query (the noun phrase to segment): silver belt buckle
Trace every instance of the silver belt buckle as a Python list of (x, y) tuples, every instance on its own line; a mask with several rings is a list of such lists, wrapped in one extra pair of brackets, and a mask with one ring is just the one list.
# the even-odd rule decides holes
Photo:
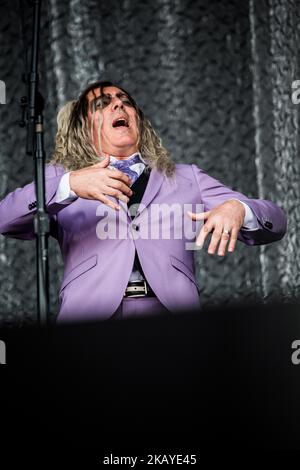
[[(136, 291), (138, 291), (144, 289), (144, 293), (140, 294), (134, 294), (127, 296), (130, 297), (142, 297), (146, 296), (148, 292), (147, 287), (146, 281), (144, 279), (143, 282), (144, 286), (137, 286), (131, 285), (133, 286), (127, 286), (124, 293), (124, 297), (126, 297), (126, 293), (130, 293)], [(134, 282), (136, 281), (132, 281), (132, 285)], [(139, 281), (136, 282), (141, 282), (142, 281)]]
[(146, 296), (148, 292), (147, 289), (147, 285), (145, 280), (143, 281), (144, 283), (145, 294)]

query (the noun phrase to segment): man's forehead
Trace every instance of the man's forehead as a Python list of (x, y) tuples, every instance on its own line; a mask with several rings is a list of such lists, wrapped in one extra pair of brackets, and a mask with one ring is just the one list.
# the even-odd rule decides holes
[[(106, 86), (108, 87), (103, 87), (103, 93), (108, 94), (112, 95), (110, 96), (115, 96), (119, 93), (124, 93), (122, 90), (116, 87), (112, 86)], [(100, 88), (96, 88), (92, 90), (87, 94), (88, 101), (90, 101), (94, 99), (95, 97), (99, 97), (100, 95)]]

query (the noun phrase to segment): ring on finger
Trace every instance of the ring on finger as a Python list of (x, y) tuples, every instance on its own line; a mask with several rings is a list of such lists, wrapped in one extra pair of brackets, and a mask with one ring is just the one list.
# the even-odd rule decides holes
[(225, 234), (229, 235), (230, 234), (230, 230), (226, 229), (223, 229), (223, 234)]

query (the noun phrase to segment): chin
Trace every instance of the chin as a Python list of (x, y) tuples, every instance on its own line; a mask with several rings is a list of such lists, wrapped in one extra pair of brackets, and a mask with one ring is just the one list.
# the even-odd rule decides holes
[(114, 146), (115, 149), (121, 152), (124, 151), (131, 151), (131, 153), (135, 152), (136, 150), (136, 148), (134, 144), (130, 142), (122, 142), (118, 141)]

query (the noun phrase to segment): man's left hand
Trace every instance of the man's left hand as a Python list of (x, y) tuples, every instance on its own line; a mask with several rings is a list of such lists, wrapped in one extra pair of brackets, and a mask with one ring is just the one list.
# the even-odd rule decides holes
[(203, 220), (204, 224), (196, 240), (196, 245), (202, 248), (206, 238), (210, 232), (212, 235), (208, 250), (208, 254), (214, 254), (218, 247), (218, 256), (224, 256), (228, 243), (228, 251), (233, 252), (236, 244), (238, 233), (243, 224), (245, 215), (245, 209), (242, 203), (237, 200), (228, 200), (207, 212), (197, 213), (188, 212), (188, 215), (194, 220)]

